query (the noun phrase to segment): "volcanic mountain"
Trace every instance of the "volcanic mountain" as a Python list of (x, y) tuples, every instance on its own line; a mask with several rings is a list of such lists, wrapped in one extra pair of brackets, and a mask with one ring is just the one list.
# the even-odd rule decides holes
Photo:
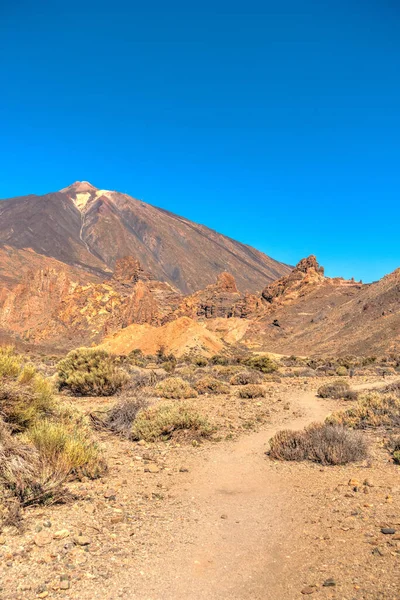
[[(111, 274), (118, 259), (131, 256), (138, 260), (145, 271), (149, 271), (155, 279), (166, 282), (184, 293), (191, 293), (212, 284), (221, 272), (227, 271), (233, 275), (239, 290), (252, 292), (262, 289), (266, 284), (290, 272), (290, 267), (273, 259), (251, 247), (224, 236), (208, 228), (119, 192), (98, 189), (87, 182), (77, 182), (59, 191), (40, 196), (34, 195), (14, 198), (0, 202), (0, 277), (5, 284), (14, 283), (17, 278), (16, 273), (23, 275), (29, 268), (30, 259), (36, 268), (40, 263), (40, 256), (50, 258), (75, 268), (78, 274), (83, 269), (102, 280)], [(51, 266), (43, 257), (43, 266)]]

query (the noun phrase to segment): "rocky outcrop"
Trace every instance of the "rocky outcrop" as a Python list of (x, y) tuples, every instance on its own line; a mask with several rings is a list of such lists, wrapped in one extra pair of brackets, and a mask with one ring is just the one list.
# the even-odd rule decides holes
[(324, 281), (324, 269), (318, 263), (315, 256), (313, 255), (301, 260), (289, 275), (283, 277), (264, 288), (262, 292), (262, 298), (266, 303), (270, 304), (278, 302), (285, 302), (290, 301), (309, 290), (311, 286), (318, 285)]

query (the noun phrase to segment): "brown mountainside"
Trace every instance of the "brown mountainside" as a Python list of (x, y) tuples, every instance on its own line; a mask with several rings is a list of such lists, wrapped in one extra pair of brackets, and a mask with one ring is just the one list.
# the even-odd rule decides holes
[(260, 289), (266, 284), (290, 272), (289, 267), (248, 246), (220, 234), (206, 227), (118, 192), (97, 189), (87, 182), (77, 182), (61, 191), (40, 196), (29, 195), (0, 202), (0, 243), (19, 250), (32, 249), (36, 254), (54, 258), (64, 263), (85, 269), (103, 278), (113, 271), (117, 260), (126, 256), (134, 256), (146, 271), (150, 271), (155, 279), (167, 282), (185, 293), (193, 292), (213, 283), (220, 272), (229, 271), (235, 278), (239, 289), (253, 292)]

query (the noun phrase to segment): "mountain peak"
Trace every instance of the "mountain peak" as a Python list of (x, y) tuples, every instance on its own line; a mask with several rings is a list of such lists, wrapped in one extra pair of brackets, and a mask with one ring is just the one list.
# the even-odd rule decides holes
[(86, 181), (77, 181), (72, 184), (60, 190), (60, 192), (79, 193), (84, 193), (97, 191), (98, 188), (97, 188), (88, 182)]

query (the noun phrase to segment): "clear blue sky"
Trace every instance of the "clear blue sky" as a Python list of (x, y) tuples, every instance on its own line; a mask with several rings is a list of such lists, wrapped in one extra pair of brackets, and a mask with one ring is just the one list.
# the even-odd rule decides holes
[(76, 180), (88, 180), (99, 188), (117, 189), (207, 225), (291, 264), (314, 252), (329, 274), (373, 280), (400, 266), (400, 6), (398, 0), (320, 0), (161, 2), (62, 0), (0, 0), (0, 125), (1, 129), (0, 198), (58, 190)]

